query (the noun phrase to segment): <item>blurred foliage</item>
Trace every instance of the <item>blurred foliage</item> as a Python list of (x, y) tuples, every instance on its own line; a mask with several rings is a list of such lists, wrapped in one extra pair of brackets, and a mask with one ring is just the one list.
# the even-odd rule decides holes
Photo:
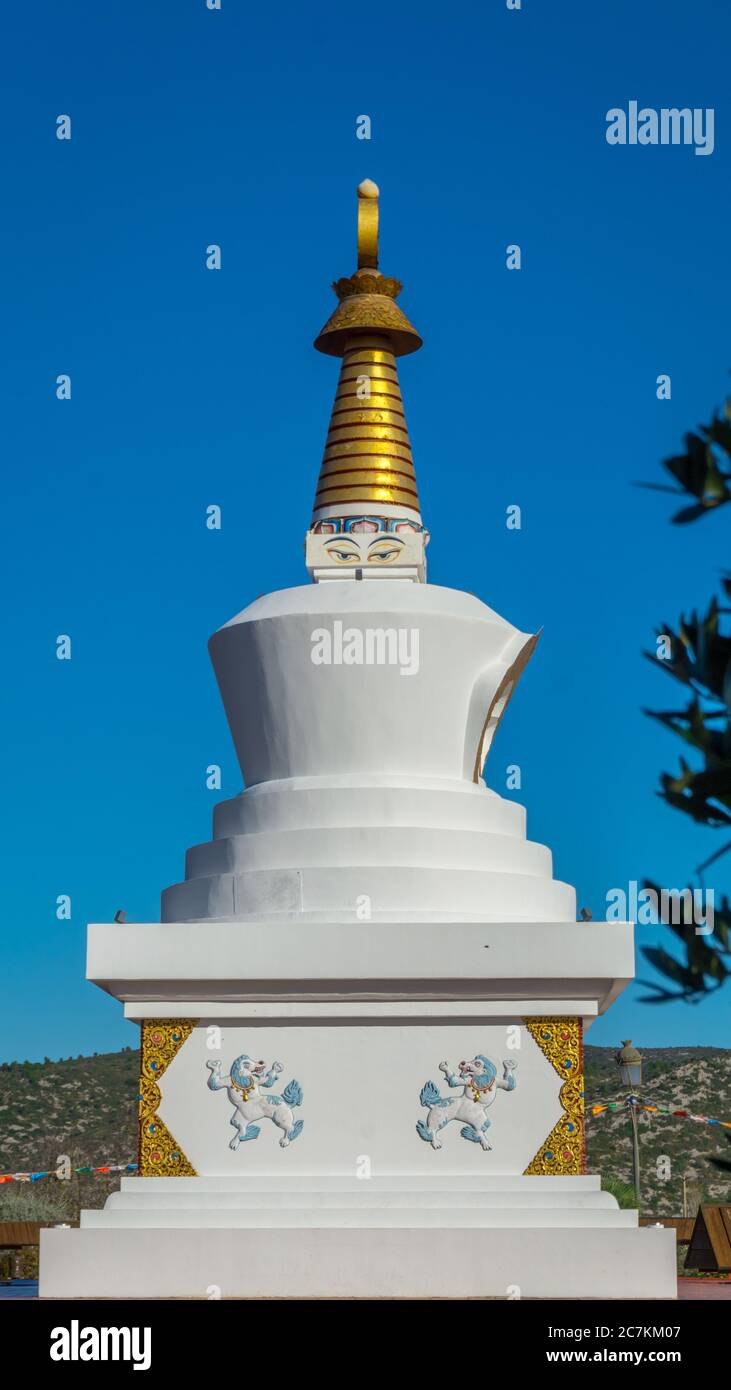
[[(661, 773), (659, 794), (670, 806), (712, 830), (731, 832), (731, 632), (724, 622), (731, 612), (731, 577), (723, 575), (721, 603), (713, 596), (704, 615), (695, 611), (657, 629), (658, 651), (643, 654), (683, 689), (687, 697), (680, 708), (643, 711), (673, 733), (694, 756), (692, 763), (681, 753), (676, 773)], [(667, 911), (659, 917), (680, 943), (680, 956), (660, 947), (645, 947), (642, 954), (669, 983), (670, 987), (644, 981), (653, 992), (641, 1002), (661, 1003), (680, 998), (694, 1003), (725, 983), (731, 971), (731, 905), (726, 895), (713, 907), (713, 932), (698, 934), (696, 920), (669, 920)], [(663, 463), (676, 485), (644, 484), (694, 500), (673, 516), (673, 524), (687, 524), (731, 501), (731, 399), (720, 414), (715, 412), (709, 424), (685, 435), (685, 453), (666, 459)], [(723, 844), (695, 869), (695, 888), (705, 891), (705, 871), (731, 849), (731, 839), (724, 833)], [(647, 881), (643, 887), (660, 891)]]
[[(713, 1157), (710, 1161), (715, 1168), (721, 1172), (731, 1174), (731, 1154), (726, 1157)], [(731, 1136), (727, 1133), (723, 1135), (727, 1143), (731, 1144)]]
[[(646, 959), (676, 987), (672, 990), (648, 981), (642, 982), (655, 992), (643, 997), (639, 1002), (650, 1003), (665, 1002), (670, 999), (682, 998), (689, 1002), (696, 1002), (712, 989), (721, 986), (730, 972), (723, 959), (728, 956), (731, 943), (731, 905), (725, 895), (720, 903), (714, 903), (713, 918), (713, 931), (706, 935), (699, 935), (696, 922), (661, 920), (680, 943), (684, 952), (684, 958), (679, 959), (662, 947), (643, 947), (642, 952)], [(644, 886), (657, 894), (659, 900), (661, 891), (653, 882), (646, 881)], [(692, 887), (681, 891), (693, 893)]]
[(637, 1205), (635, 1190), (633, 1184), (624, 1181), (611, 1175), (603, 1174), (601, 1182), (601, 1187), (615, 1198), (620, 1208), (627, 1209), (634, 1209)]
[(728, 400), (721, 415), (715, 412), (708, 426), (698, 426), (698, 433), (689, 432), (684, 436), (685, 453), (664, 460), (664, 467), (675, 480), (676, 485), (644, 483), (645, 487), (695, 499), (692, 503), (678, 511), (672, 519), (673, 524), (686, 524), (731, 501), (731, 400)]

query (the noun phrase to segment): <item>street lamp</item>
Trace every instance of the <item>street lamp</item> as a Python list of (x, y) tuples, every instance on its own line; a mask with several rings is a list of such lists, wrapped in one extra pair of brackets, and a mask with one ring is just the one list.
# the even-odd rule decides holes
[(642, 1074), (642, 1057), (638, 1050), (633, 1046), (631, 1040), (624, 1040), (621, 1048), (616, 1055), (616, 1061), (620, 1071), (620, 1075), (623, 1086), (632, 1093), (641, 1086)]
[(621, 1048), (616, 1054), (615, 1058), (619, 1071), (622, 1085), (626, 1092), (626, 1099), (631, 1121), (633, 1138), (633, 1177), (637, 1206), (639, 1211), (641, 1204), (640, 1172), (637, 1105), (636, 1094), (642, 1083), (642, 1056), (632, 1044), (631, 1040), (624, 1040)]

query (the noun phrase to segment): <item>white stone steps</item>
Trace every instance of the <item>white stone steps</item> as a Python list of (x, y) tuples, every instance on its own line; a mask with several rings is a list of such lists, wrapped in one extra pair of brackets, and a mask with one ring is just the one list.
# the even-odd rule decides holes
[(310, 1205), (298, 1208), (255, 1207), (248, 1210), (237, 1210), (229, 1207), (219, 1210), (109, 1209), (82, 1212), (82, 1229), (280, 1229), (365, 1228), (404, 1229), (479, 1228), (494, 1229), (581, 1228), (604, 1229), (635, 1228), (637, 1223), (636, 1212), (617, 1209), (601, 1210), (542, 1208), (516, 1209), (481, 1209), (471, 1206), (410, 1209), (377, 1207), (358, 1210), (348, 1207), (322, 1207)]
[(428, 910), (436, 918), (441, 911), (484, 914), (485, 920), (575, 922), (576, 896), (572, 887), (545, 874), (505, 872), (464, 868), (411, 867), (407, 864), (364, 867), (345, 865), (326, 867), (262, 869), (197, 877), (168, 887), (161, 896), (161, 921), (170, 922), (241, 917), (251, 914), (263, 919), (313, 911), (351, 911), (365, 893), (381, 910)]
[(227, 1211), (296, 1210), (306, 1203), (315, 1210), (342, 1209), (366, 1210), (381, 1207), (390, 1211), (437, 1210), (507, 1211), (550, 1207), (562, 1211), (574, 1209), (617, 1211), (615, 1200), (609, 1193), (601, 1192), (548, 1194), (544, 1192), (526, 1193), (440, 1191), (388, 1192), (372, 1190), (365, 1184), (361, 1191), (330, 1192), (325, 1189), (304, 1193), (294, 1188), (284, 1192), (244, 1192), (176, 1193), (172, 1192), (114, 1193), (108, 1198), (106, 1211)]
[(479, 783), (428, 780), (388, 778), (368, 779), (364, 774), (357, 785), (347, 778), (313, 779), (288, 779), (247, 788), (242, 794), (217, 804), (213, 811), (214, 839), (259, 832), (352, 827), (409, 826), (433, 829), (448, 827), (455, 830), (478, 831), (525, 838), (526, 830), (526, 810), (518, 802), (506, 800)]
[(410, 869), (442, 869), (505, 872), (552, 877), (552, 856), (548, 847), (515, 835), (451, 827), (427, 828), (416, 826), (383, 824), (379, 826), (349, 826), (287, 830), (265, 830), (219, 838), (190, 847), (185, 856), (185, 879), (208, 875), (312, 867), (321, 869), (406, 867)]

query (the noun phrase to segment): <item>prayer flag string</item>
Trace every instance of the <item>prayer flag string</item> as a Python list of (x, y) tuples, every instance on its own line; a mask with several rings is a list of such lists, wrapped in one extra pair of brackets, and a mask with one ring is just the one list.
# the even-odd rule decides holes
[[(61, 1181), (65, 1175), (57, 1169), (0, 1174), (0, 1184), (11, 1182), (35, 1182), (43, 1178), (56, 1177)], [(124, 1164), (112, 1164), (95, 1167), (86, 1165), (74, 1168), (72, 1173), (93, 1174), (108, 1174), (120, 1172), (131, 1172), (137, 1170), (138, 1165), (132, 1162)]]

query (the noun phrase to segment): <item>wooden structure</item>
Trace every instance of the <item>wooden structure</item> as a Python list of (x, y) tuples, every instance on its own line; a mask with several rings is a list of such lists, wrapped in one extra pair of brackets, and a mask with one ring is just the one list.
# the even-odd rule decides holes
[(3, 1266), (7, 1271), (10, 1278), (20, 1277), (22, 1266), (20, 1260), (21, 1251), (26, 1248), (39, 1246), (41, 1223), (32, 1221), (7, 1221), (0, 1223), (0, 1256), (7, 1254), (9, 1258), (9, 1264), (3, 1259)]
[(722, 1272), (731, 1272), (731, 1206), (702, 1204), (697, 1215), (685, 1263), (686, 1268)]
[(42, 1225), (49, 1224), (30, 1221), (7, 1221), (0, 1223), (0, 1250), (18, 1249), (26, 1247), (39, 1245), (39, 1233)]
[[(40, 1242), (40, 1230), (55, 1223), (28, 1221), (0, 1221), (0, 1257), (7, 1253), (11, 1255), (9, 1268), (12, 1277), (17, 1277), (20, 1269), (20, 1255), (23, 1250), (32, 1247), (38, 1247)], [(77, 1226), (79, 1222), (67, 1223)]]

